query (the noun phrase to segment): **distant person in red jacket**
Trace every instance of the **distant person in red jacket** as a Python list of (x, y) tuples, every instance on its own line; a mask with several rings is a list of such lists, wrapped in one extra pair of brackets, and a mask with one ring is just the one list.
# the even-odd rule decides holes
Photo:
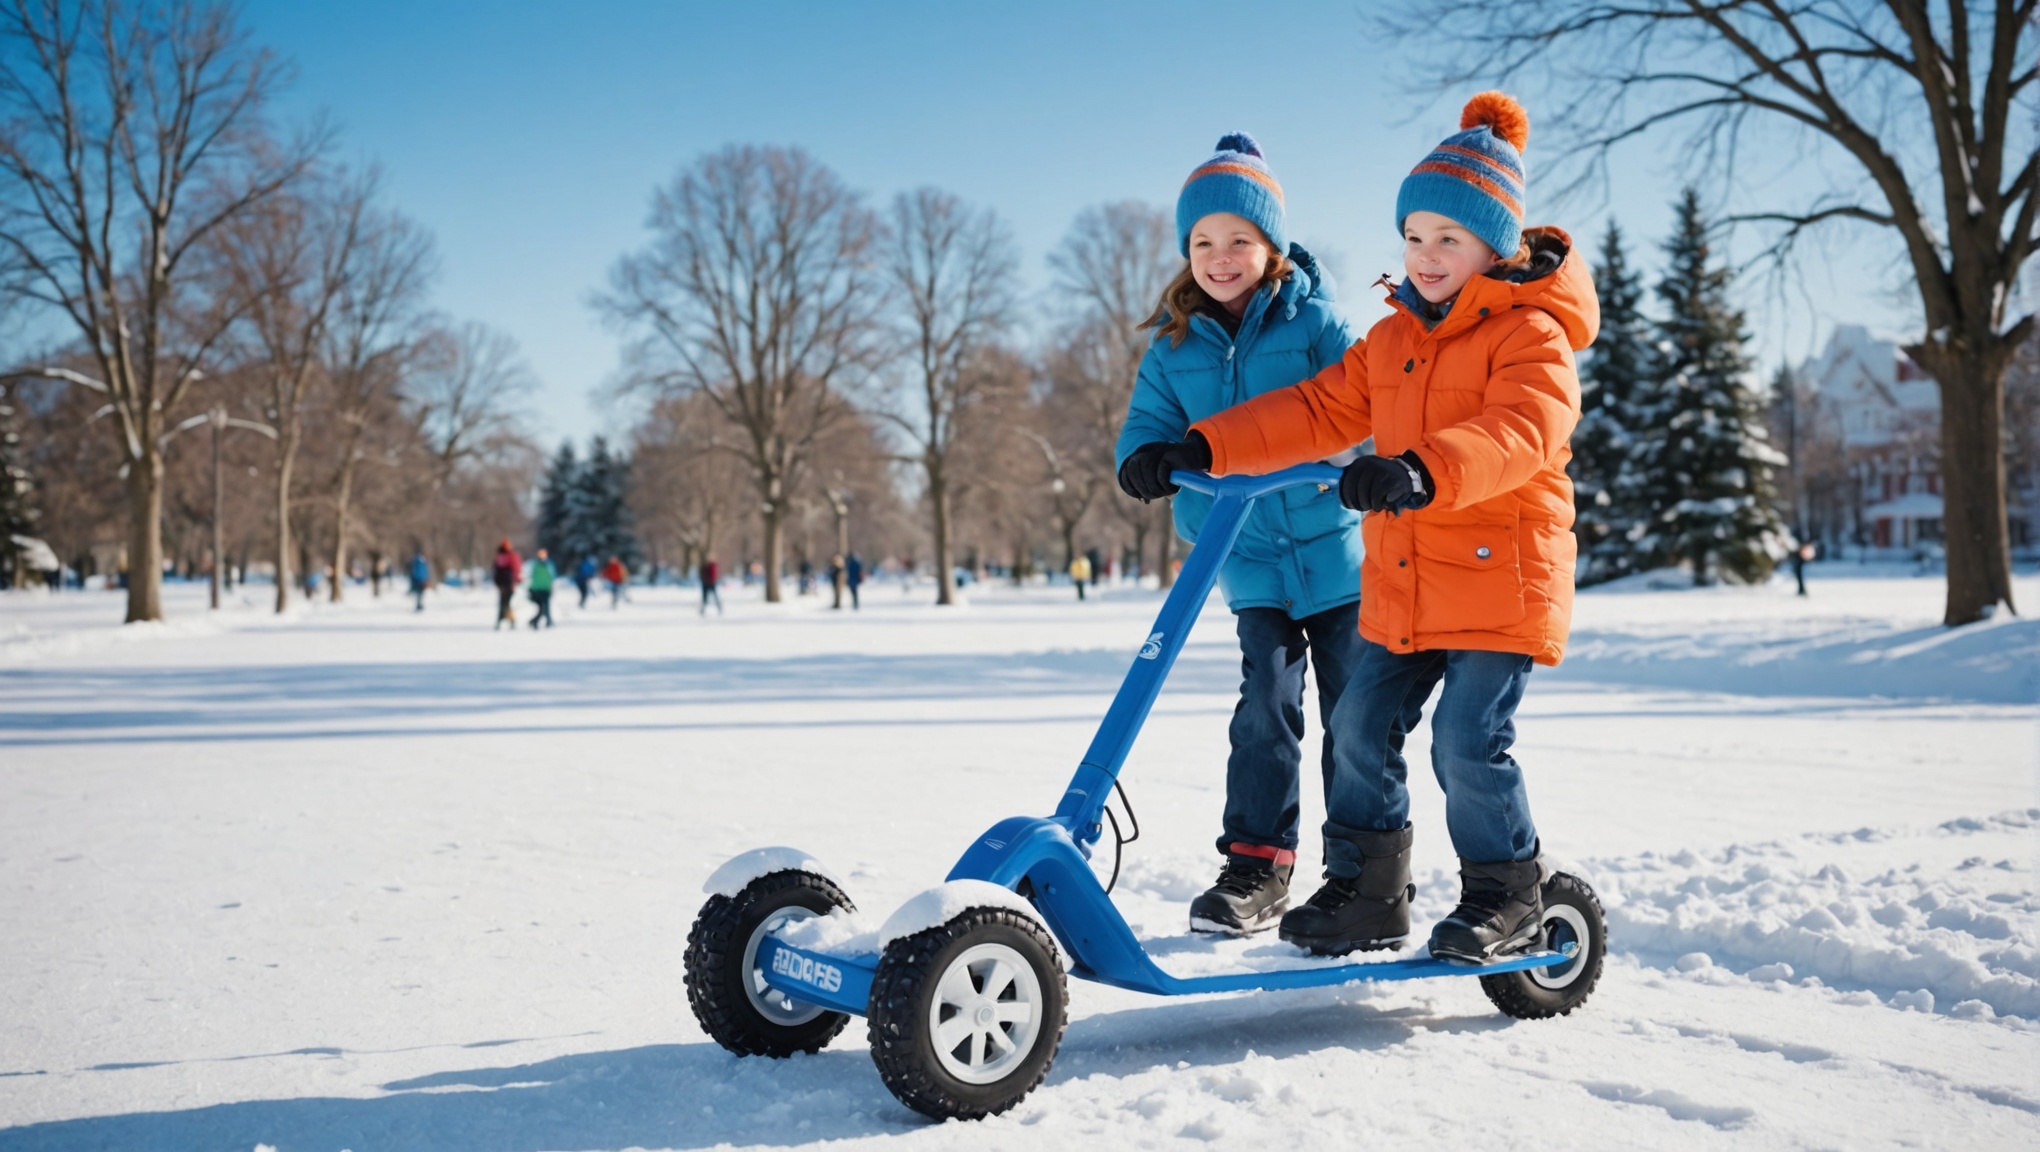
[(628, 571), (617, 556), (612, 555), (601, 572), (602, 579), (609, 584), (612, 597), (612, 609), (616, 608), (625, 596), (625, 588), (628, 578)]
[(720, 572), (719, 563), (711, 556), (699, 566), (698, 575), (701, 588), (701, 598), (700, 615), (705, 616), (707, 608), (712, 600), (720, 616), (724, 610), (718, 591)]
[(493, 561), (493, 580), (498, 592), (499, 604), (495, 628), (499, 630), (506, 621), (515, 630), (516, 624), (512, 602), (513, 594), (522, 578), (522, 560), (507, 537), (499, 543)]

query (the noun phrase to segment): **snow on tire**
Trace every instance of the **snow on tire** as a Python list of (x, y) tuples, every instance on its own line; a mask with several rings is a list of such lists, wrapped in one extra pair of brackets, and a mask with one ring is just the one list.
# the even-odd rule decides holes
[(1543, 1019), (1567, 1014), (1587, 1000), (1600, 976), (1606, 949), (1606, 929), (1603, 911), (1593, 890), (1583, 881), (1567, 873), (1554, 873), (1543, 886), (1543, 947), (1564, 951), (1569, 946), (1577, 947), (1570, 960), (1547, 967), (1479, 977), (1484, 992), (1503, 1013), (1521, 1019)]
[(851, 901), (833, 881), (812, 872), (789, 870), (756, 877), (734, 896), (713, 895), (703, 906), (690, 931), (685, 954), (684, 976), (689, 1002), (701, 1027), (724, 1048), (739, 1055), (762, 1055), (776, 1058), (819, 1051), (845, 1027), (849, 1016), (795, 1000), (767, 986), (756, 957), (760, 942), (774, 929), (790, 921), (828, 914), (835, 909), (855, 911)]
[(1043, 1080), (1058, 1049), (1066, 1021), (1067, 987), (1053, 938), (1032, 918), (1008, 909), (971, 908), (938, 926), (894, 941), (885, 948), (875, 977), (868, 1014), (872, 1056), (887, 1087), (907, 1106), (937, 1119), (978, 1119), (1011, 1109)]

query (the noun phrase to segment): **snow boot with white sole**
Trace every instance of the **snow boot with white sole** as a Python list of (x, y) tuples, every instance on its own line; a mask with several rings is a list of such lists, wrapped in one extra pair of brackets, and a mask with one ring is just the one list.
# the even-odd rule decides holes
[(1274, 927), (1289, 907), (1288, 894), (1293, 868), (1293, 853), (1289, 863), (1228, 850), (1225, 864), (1214, 886), (1196, 898), (1190, 906), (1190, 924), (1192, 931), (1244, 935)]
[(1415, 893), (1409, 877), (1413, 826), (1390, 832), (1369, 832), (1343, 829), (1327, 836), (1327, 858), (1357, 857), (1361, 874), (1348, 878), (1327, 873), (1324, 885), (1305, 903), (1282, 917), (1280, 938), (1318, 955), (1341, 955), (1349, 952), (1400, 948), (1410, 932), (1410, 903)]
[(1535, 858), (1528, 861), (1486, 863), (1461, 860), (1462, 894), (1457, 908), (1433, 929), (1428, 947), (1433, 956), (1479, 963), (1526, 950), (1539, 940), (1543, 918), (1541, 862)]

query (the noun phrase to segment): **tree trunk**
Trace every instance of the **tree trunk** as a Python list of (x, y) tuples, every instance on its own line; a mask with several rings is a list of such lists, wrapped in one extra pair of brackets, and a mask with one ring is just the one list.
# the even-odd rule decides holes
[[(348, 518), (350, 509), (351, 484), (355, 463), (351, 453), (342, 465), (336, 492), (333, 554), (334, 574), (330, 595), (331, 602), (339, 603), (342, 599), (343, 574), (346, 570)], [(377, 596), (380, 591), (378, 582), (375, 587)], [(371, 572), (372, 580), (376, 577), (372, 567)]]
[(216, 421), (211, 426), (211, 531), (212, 565), (209, 594), (210, 608), (219, 610), (227, 560), (224, 545), (222, 473), (222, 424)]
[(2007, 513), (2007, 480), (2002, 443), (2004, 365), (1979, 356), (1968, 356), (1942, 367), (1954, 370), (1946, 376), (1937, 372), (1941, 393), (1942, 455), (1941, 468), (1947, 586), (1944, 625), (1957, 626), (1985, 619), (2000, 601), (2013, 612)]
[(937, 606), (952, 606), (956, 599), (951, 557), (951, 514), (945, 481), (934, 475), (930, 476), (930, 494), (933, 517), (933, 548), (937, 587)]
[(294, 444), (279, 448), (277, 464), (276, 512), (277, 516), (275, 613), (283, 613), (288, 606), (289, 587), (293, 574), (291, 556), (292, 534), (290, 519), (290, 483), (294, 462)]
[(1159, 504), (1158, 547), (1159, 562), (1158, 569), (1159, 587), (1164, 590), (1171, 588), (1175, 580), (1174, 553), (1176, 540), (1171, 503), (1165, 500)]
[(763, 549), (764, 553), (765, 598), (766, 603), (781, 603), (782, 597), (780, 567), (783, 550), (783, 513), (779, 502), (772, 502), (761, 512), (761, 525), (764, 535)]
[(142, 458), (130, 461), (127, 479), (127, 491), (129, 508), (127, 606), (126, 623), (164, 620), (161, 590), (162, 461), (159, 449), (145, 448)]

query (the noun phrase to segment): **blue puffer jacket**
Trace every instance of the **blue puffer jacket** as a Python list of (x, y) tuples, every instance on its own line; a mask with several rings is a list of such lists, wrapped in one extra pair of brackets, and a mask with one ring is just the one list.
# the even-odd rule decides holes
[[(1142, 360), (1128, 415), (1115, 449), (1115, 469), (1141, 444), (1182, 439), (1192, 423), (1258, 395), (1306, 380), (1339, 360), (1353, 341), (1347, 322), (1334, 304), (1330, 280), (1301, 246), (1291, 245), (1289, 255), (1296, 270), (1285, 283), (1259, 288), (1243, 315), (1235, 338), (1212, 316), (1193, 315), (1188, 335), (1179, 347), (1157, 334)], [(1360, 515), (1341, 506), (1337, 492), (1304, 486), (1258, 500), (1220, 576), (1220, 586), (1231, 610), (1267, 606), (1299, 619), (1359, 599)], [(1185, 490), (1174, 497), (1173, 517), (1179, 535), (1194, 543), (1211, 506), (1209, 496)]]

